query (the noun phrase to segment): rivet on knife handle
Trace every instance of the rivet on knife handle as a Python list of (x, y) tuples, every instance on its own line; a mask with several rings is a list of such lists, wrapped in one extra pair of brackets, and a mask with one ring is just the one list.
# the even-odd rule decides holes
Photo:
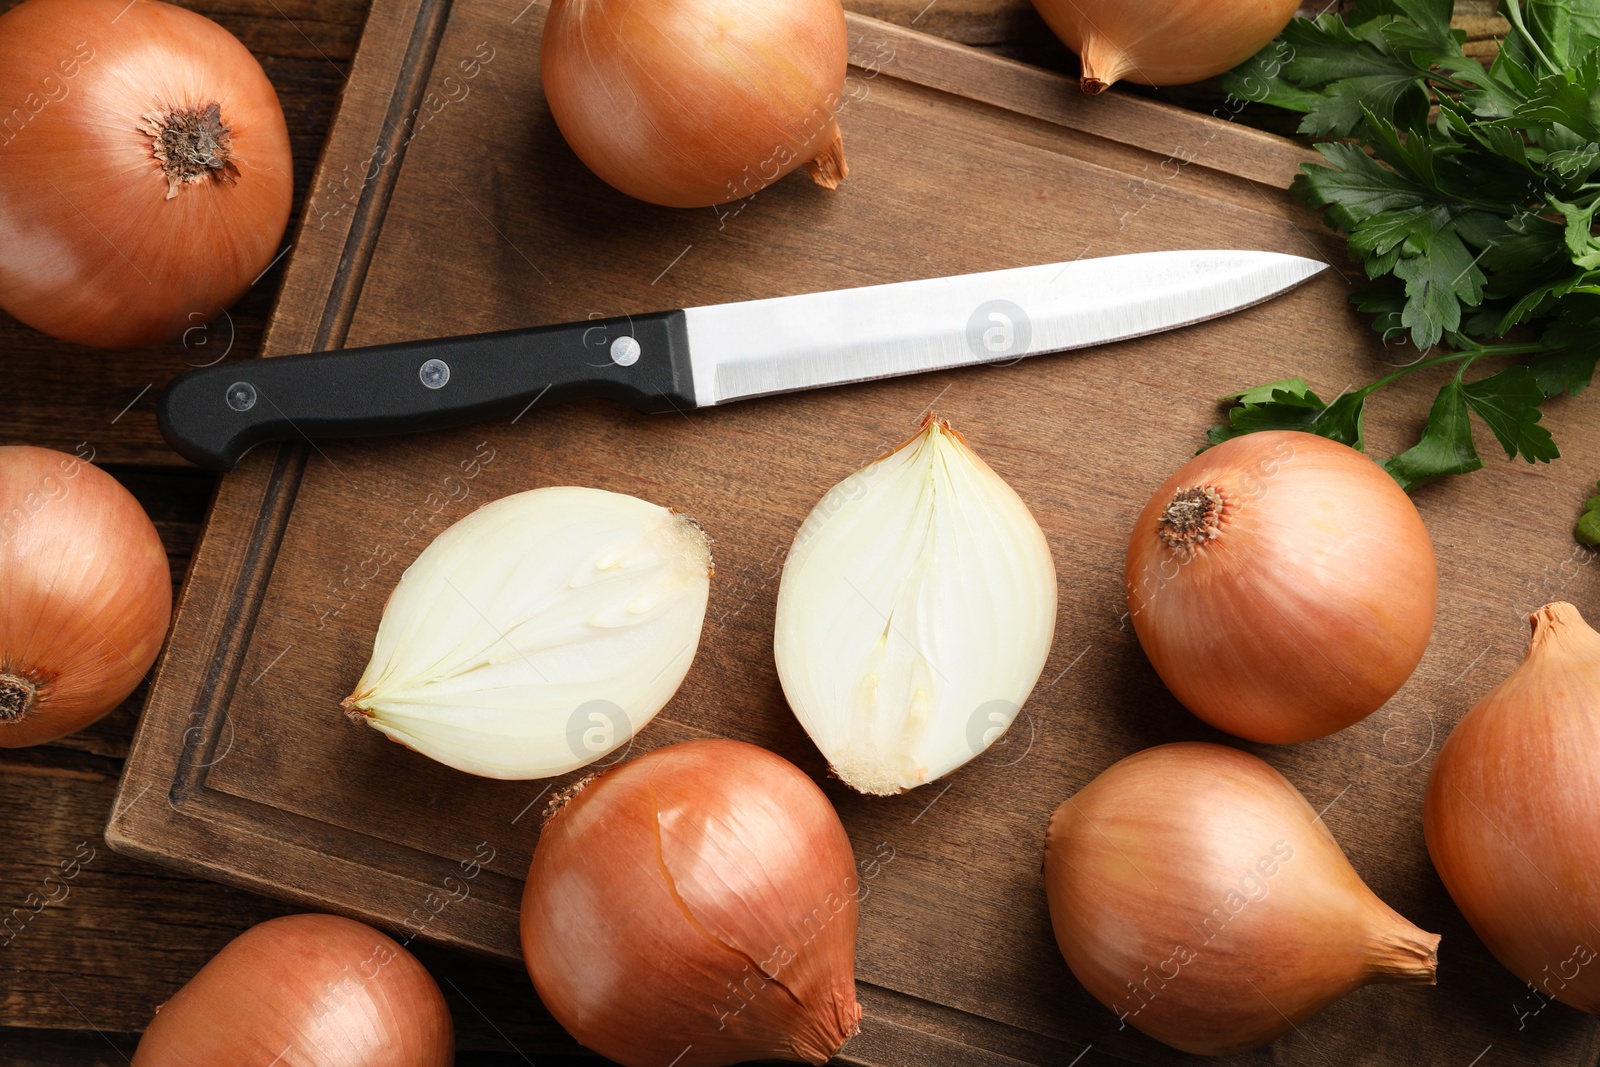
[(650, 413), (695, 407), (684, 312), (667, 312), (481, 335), (351, 349), (328, 353), (224, 363), (186, 373), (169, 385), (158, 405), (158, 424), (169, 445), (190, 461), (212, 470), (232, 470), (247, 450), (262, 441), (381, 435), (451, 427), (519, 415), (531, 406), (581, 398), (608, 398)]

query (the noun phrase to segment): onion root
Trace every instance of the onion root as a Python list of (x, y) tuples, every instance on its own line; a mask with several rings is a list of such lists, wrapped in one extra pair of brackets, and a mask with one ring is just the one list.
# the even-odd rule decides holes
[(10, 723), (22, 721), (33, 707), (38, 689), (37, 685), (29, 679), (10, 673), (0, 673), (0, 722)]
[(1224, 500), (1218, 489), (1208, 486), (1180, 490), (1159, 518), (1159, 535), (1164, 543), (1174, 548), (1192, 551), (1219, 534), (1224, 510)]
[(209, 179), (224, 185), (235, 184), (240, 174), (232, 159), (232, 128), (222, 119), (220, 104), (213, 102), (203, 108), (175, 108), (164, 114), (154, 112), (145, 114), (140, 130), (153, 138), (152, 151), (168, 182), (167, 200), (176, 197), (182, 185)]

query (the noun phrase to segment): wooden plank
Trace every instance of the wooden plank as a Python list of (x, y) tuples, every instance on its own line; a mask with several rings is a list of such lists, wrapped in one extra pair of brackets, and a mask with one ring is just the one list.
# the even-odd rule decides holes
[[(895, 440), (935, 401), (1032, 505), (1051, 539), (1065, 593), (1059, 640), (1026, 723), (1030, 746), (980, 761), (936, 788), (878, 801), (826, 783), (862, 859), (892, 853), (864, 906), (858, 973), (870, 1020), (848, 1063), (1066, 1062), (1083, 1050), (1138, 1063), (1178, 1063), (1172, 1053), (1127, 1030), (1072, 982), (1047, 933), (1037, 868), (1043, 824), (1053, 806), (1119, 755), (1160, 740), (1213, 736), (1165, 695), (1121, 620), (1120, 573), (1125, 528), (1147, 492), (1194, 448), (1221, 392), (1309, 367), (1328, 393), (1370, 372), (1381, 352), (1346, 302), (1346, 279), (1333, 271), (1288, 297), (1201, 328), (1067, 357), (757, 402), (684, 418), (647, 419), (601, 405), (572, 405), (504, 425), (383, 442), (320, 443), (255, 454), (222, 485), (122, 789), (168, 798), (113, 820), (108, 837), (121, 849), (304, 903), (315, 902), (441, 943), (515, 961), (517, 894), (536, 835), (526, 818), (546, 786), (460, 776), (347, 724), (334, 707), (362, 669), (386, 591), (424, 542), (480, 502), (539, 484), (593, 484), (654, 498), (708, 518), (720, 558), (705, 642), (684, 689), (632, 751), (712, 732), (768, 744), (820, 778), (824, 766), (784, 706), (769, 657), (775, 568), (801, 518), (829, 484)], [(1077, 101), (1067, 80), (853, 15), (853, 95), (841, 118), (855, 173), (831, 196), (793, 178), (723, 211), (673, 212), (626, 200), (589, 176), (565, 148), (537, 92), (537, 37), (544, 10), (511, 0), (456, 0), (445, 23), (383, 18), (373, 57), (371, 91), (332, 134), (324, 174), (371, 153), (378, 121), (488, 47), (487, 79), (430, 123), (391, 170), (364, 186), (342, 238), (306, 245), (289, 270), (296, 282), (267, 339), (274, 352), (318, 342), (359, 344), (450, 333), (1177, 245), (1259, 247), (1336, 257), (1339, 246), (1279, 192), (1305, 150), (1136, 100)], [(1444, 933), (1446, 985), (1438, 990), (1363, 990), (1246, 1065), (1319, 1053), (1337, 1062), (1418, 1059), (1426, 1048), (1465, 1063), (1491, 1042), (1511, 1064), (1579, 1063), (1595, 1032), (1591, 1021), (1553, 1011), (1526, 1035), (1511, 1031), (1519, 986), (1473, 940), (1428, 868), (1417, 819), (1426, 764), (1400, 740), (1441, 732), (1514, 658), (1531, 565), (1561, 568), (1571, 545), (1558, 515), (1600, 463), (1600, 436), (1570, 404), (1549, 416), (1569, 455), (1558, 468), (1502, 466), (1418, 497), (1442, 544), (1474, 547), (1443, 558), (1440, 632), (1415, 681), (1383, 715), (1323, 742), (1263, 752), (1321, 806), (1358, 868), (1401, 911)], [(431, 891), (485, 842), (495, 852), (470, 898), (437, 913), (422, 909)], [(1465, 503), (1467, 491), (1501, 502), (1492, 532)], [(1574, 569), (1569, 596), (1592, 589), (1600, 571)], [(1378, 452), (1400, 443), (1401, 427), (1374, 428)]]
[[(859, 0), (846, 0), (845, 7), (852, 11), (962, 43), (974, 45), (1010, 44), (1034, 41), (1043, 25), (1031, 0)], [(1497, 17), (1497, 0), (1456, 0), (1452, 21), (1469, 31), (1469, 40), (1490, 40), (1494, 35), (1504, 36), (1506, 23)], [(1309, 0), (1299, 6), (1299, 16), (1312, 17), (1331, 11), (1344, 12), (1353, 7), (1352, 0)]]
[(845, 5), (847, 10), (968, 45), (993, 45), (1022, 42), (1049, 41), (1049, 31), (1029, 0), (922, 0), (850, 0)]
[[(84, 1029), (76, 1031), (22, 1031), (7, 1033), (0, 1047), (0, 1067), (126, 1067), (138, 1040), (138, 1035), (100, 1032)], [(526, 1067), (529, 1054), (513, 1050), (481, 1051), (458, 1050), (454, 1067)], [(596, 1061), (591, 1057), (539, 1055), (539, 1067), (593, 1067)]]
[[(1282, 140), (1234, 122), (1234, 112), (1218, 105), (1205, 118), (1129, 94), (1109, 93), (1089, 98), (1063, 85), (1062, 79), (1012, 60), (1003, 60), (935, 37), (895, 35), (893, 77), (923, 85), (1154, 153), (1174, 176), (1193, 164), (1286, 190), (1301, 163), (1319, 158), (1310, 150), (1293, 151)], [(858, 36), (852, 55), (854, 62), (871, 66), (876, 43)]]

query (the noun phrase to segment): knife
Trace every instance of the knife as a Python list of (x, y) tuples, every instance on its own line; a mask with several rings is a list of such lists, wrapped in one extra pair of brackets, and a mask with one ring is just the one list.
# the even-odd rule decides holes
[(159, 429), (175, 451), (201, 467), (230, 471), (248, 449), (261, 442), (297, 438), (372, 436), (444, 428), (524, 414), (535, 407), (578, 398), (613, 399), (647, 413), (683, 412), (755, 397), (969, 365), (1001, 363), (1137, 337), (1216, 318), (1273, 298), (1323, 271), (1328, 264), (1292, 255), (1258, 251), (1197, 250), (1131, 254), (484, 334), (219, 364), (185, 373), (165, 389), (158, 406)]

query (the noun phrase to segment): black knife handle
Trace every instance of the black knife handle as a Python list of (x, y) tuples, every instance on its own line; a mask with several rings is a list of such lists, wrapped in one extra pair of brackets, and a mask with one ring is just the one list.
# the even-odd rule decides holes
[(158, 404), (158, 422), (164, 437), (177, 452), (197, 465), (216, 470), (232, 470), (246, 450), (261, 442), (297, 438), (373, 436), (451, 427), (503, 417), (520, 417), (529, 407), (580, 398), (609, 398), (648, 413), (691, 409), (695, 404), (685, 315), (682, 310), (504, 332), (219, 364), (185, 373), (168, 386)]

